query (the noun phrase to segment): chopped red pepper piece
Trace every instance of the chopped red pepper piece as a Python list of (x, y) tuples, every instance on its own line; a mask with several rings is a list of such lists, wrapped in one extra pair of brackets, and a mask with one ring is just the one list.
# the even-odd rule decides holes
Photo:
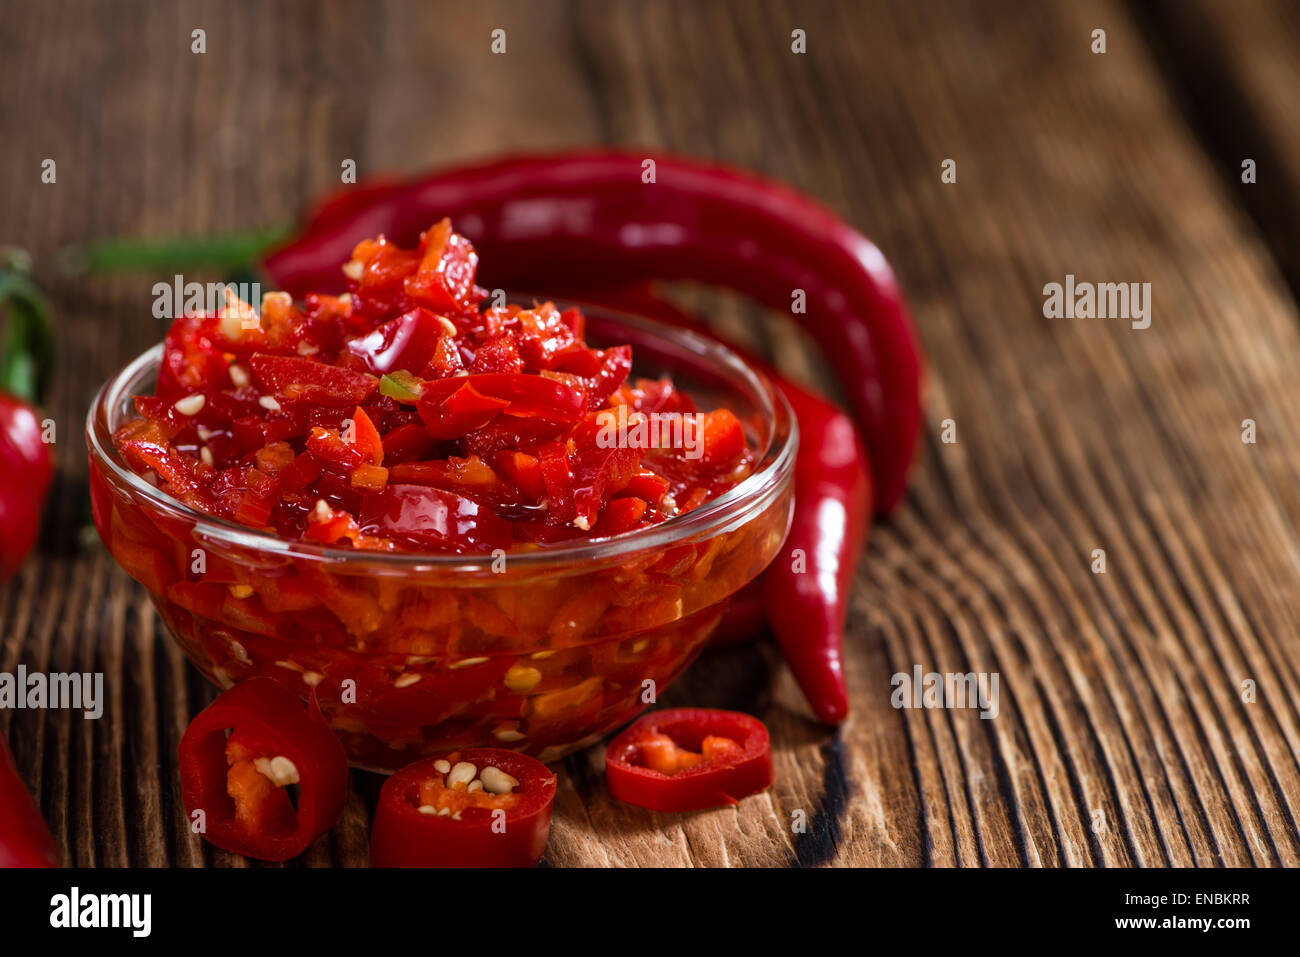
[(360, 517), (361, 529), (368, 534), (402, 538), (425, 547), (442, 548), (461, 546), (473, 548), (508, 549), (514, 541), (510, 524), (495, 515), (488, 507), (464, 496), (438, 488), (406, 484), (388, 485), (381, 493), (367, 499), (366, 506)]
[(385, 457), (392, 462), (397, 463), (431, 458), (435, 447), (435, 441), (421, 424), (410, 423), (397, 427), (384, 434), (382, 440)]
[(658, 811), (683, 812), (738, 803), (740, 799), (768, 788), (774, 779), (768, 730), (758, 719), (738, 712), (706, 709), (684, 708), (648, 713), (612, 740), (606, 752), (606, 779), (611, 794), (619, 800)]
[(273, 393), (289, 400), (315, 405), (336, 406), (354, 405), (363, 401), (376, 389), (377, 379), (371, 375), (301, 358), (254, 354), (250, 360), (253, 372), (258, 381)]
[[(182, 795), (192, 823), (209, 842), (226, 850), (263, 860), (282, 862), (298, 855), (339, 820), (346, 796), (347, 761), (340, 741), (321, 719), (311, 716), (297, 696), (272, 678), (252, 677), (227, 690), (193, 720), (183, 736), (179, 749)], [(288, 789), (297, 787), (296, 806)]]
[(410, 298), (423, 303), (436, 310), (461, 312), (473, 307), (479, 297), (474, 296), (474, 280), (478, 257), (469, 241), (452, 231), (450, 219), (443, 219), (421, 237), (422, 258), (415, 274), (404, 281), (404, 289)]
[(561, 382), (538, 375), (499, 373), (484, 373), (425, 382), (419, 403), (420, 414), (431, 434), (438, 438), (457, 438), (488, 423), (500, 412), (519, 417), (536, 417), (550, 422), (565, 423), (575, 422), (586, 408), (586, 398), (580, 391)]
[(424, 308), (416, 308), (395, 319), (382, 324), (366, 336), (350, 341), (347, 345), (348, 351), (362, 360), (367, 371), (380, 375), (397, 370), (412, 370), (417, 374), (423, 371), (433, 357), (440, 338), (447, 334), (438, 316)]
[(493, 457), (494, 468), (509, 481), (527, 498), (535, 503), (540, 502), (546, 493), (546, 489), (539, 461), (535, 456), (520, 451), (502, 450)]
[(448, 383), (445, 387), (424, 390), (419, 401), (419, 413), (430, 435), (437, 439), (454, 439), (488, 424), (510, 404), (508, 400), (496, 398), (478, 391), (468, 377), (457, 377), (452, 379), (437, 380), (439, 384)]
[(545, 851), (557, 781), (543, 763), (516, 752), (498, 749), (469, 749), (424, 759), (394, 773), (382, 787), (371, 836), (371, 864), (376, 867), (524, 867), (536, 865)]
[(592, 529), (593, 537), (610, 537), (641, 527), (640, 523), (648, 508), (648, 504), (645, 500), (634, 497), (617, 498), (610, 503)]

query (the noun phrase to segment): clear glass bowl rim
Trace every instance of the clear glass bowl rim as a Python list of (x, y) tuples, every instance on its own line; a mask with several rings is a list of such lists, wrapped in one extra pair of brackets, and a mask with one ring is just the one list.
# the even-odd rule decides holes
[[(720, 342), (689, 330), (605, 308), (588, 310), (601, 318), (614, 318), (703, 359), (725, 379), (739, 378), (760, 403), (759, 412), (770, 429), (770, 438), (757, 461), (754, 471), (737, 485), (689, 513), (648, 528), (592, 542), (564, 543), (540, 546), (532, 550), (506, 553), (509, 566), (515, 570), (542, 571), (546, 566), (569, 569), (591, 561), (604, 565), (695, 538), (706, 538), (737, 522), (741, 512), (754, 518), (775, 500), (792, 478), (800, 436), (791, 406), (772, 380)], [(86, 435), (93, 467), (100, 467), (115, 488), (128, 491), (173, 518), (193, 522), (196, 536), (214, 544), (258, 551), (262, 553), (338, 564), (420, 571), (451, 571), (479, 575), (491, 572), (495, 558), (491, 553), (383, 552), (363, 551), (286, 539), (219, 519), (185, 505), (149, 483), (127, 466), (113, 446), (109, 415), (132, 386), (160, 365), (163, 346), (160, 342), (138, 356), (100, 388), (87, 414)]]

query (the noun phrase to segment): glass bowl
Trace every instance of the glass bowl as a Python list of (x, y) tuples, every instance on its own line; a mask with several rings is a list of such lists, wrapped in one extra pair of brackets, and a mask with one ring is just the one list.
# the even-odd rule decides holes
[(753, 474), (715, 499), (657, 526), (600, 540), (537, 547), (500, 557), (421, 553), (373, 553), (288, 540), (208, 516), (183, 505), (129, 469), (112, 444), (112, 431), (135, 415), (131, 396), (152, 392), (161, 357), (161, 344), (140, 356), (101, 388), (86, 421), (95, 526), (116, 561), (147, 590), (173, 637), (203, 675), (221, 688), (256, 674), (274, 677), (308, 700), (313, 696), (355, 765), (388, 772), (439, 750), (503, 746), (550, 761), (590, 744), (646, 707), (699, 654), (733, 594), (759, 574), (778, 552), (790, 520), (797, 431), (789, 406), (771, 382), (722, 345), (688, 331), (634, 317), (592, 311), (587, 334), (594, 345), (631, 343), (636, 377), (668, 374), (695, 397), (701, 409), (726, 406), (742, 420), (757, 456)]

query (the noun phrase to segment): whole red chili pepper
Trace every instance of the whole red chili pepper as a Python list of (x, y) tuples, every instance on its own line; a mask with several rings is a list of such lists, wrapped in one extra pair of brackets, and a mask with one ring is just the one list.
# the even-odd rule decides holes
[[(832, 403), (788, 381), (767, 363), (729, 343), (730, 347), (775, 382), (790, 403), (799, 427), (800, 443), (795, 472), (795, 506), (790, 530), (781, 551), (761, 577), (758, 591), (763, 610), (787, 662), (819, 720), (837, 724), (847, 716), (848, 704), (843, 665), (843, 630), (853, 575), (870, 523), (872, 488), (866, 457), (850, 419)], [(644, 315), (711, 335), (694, 317), (661, 298), (643, 283), (633, 286), (592, 290), (584, 296), (587, 301)], [(753, 616), (752, 604), (741, 600), (734, 613), (730, 607), (719, 630), (730, 637)]]
[(843, 631), (856, 560), (865, 542), (872, 500), (871, 480), (852, 423), (839, 411), (814, 395), (782, 386), (801, 428), (801, 447), (795, 466), (795, 507), (791, 528), (782, 550), (765, 575), (764, 609), (787, 661), (819, 719), (835, 724), (847, 717), (848, 707), (843, 662)]
[(52, 352), (50, 332), (44, 298), (27, 277), (25, 265), (13, 254), (0, 269), (0, 304), (5, 310), (5, 335), (0, 347), (0, 583), (14, 574), (32, 548), (38, 534), (41, 516), (52, 475), (52, 463), (40, 420), (32, 404), (40, 398), (49, 374)]
[(13, 756), (4, 738), (0, 735), (0, 868), (53, 867), (60, 864), (59, 852), (34, 801), (19, 776)]
[(876, 247), (850, 226), (799, 192), (741, 171), (677, 157), (600, 151), (515, 158), (441, 173), (403, 185), (369, 189), (364, 202), (326, 202), (297, 238), (271, 253), (264, 262), (274, 282), (296, 296), (343, 288), (337, 264), (347, 260), (356, 241), (381, 233), (400, 243), (413, 243), (429, 222), (448, 215), (475, 244), (485, 262), (483, 284), (515, 289), (536, 289), (558, 297), (600, 282), (633, 282), (652, 279), (690, 279), (730, 286), (793, 315), (818, 342), (836, 370), (853, 408), (872, 462), (879, 507), (886, 511), (901, 499), (919, 432), (920, 356), (912, 327), (891, 270)]

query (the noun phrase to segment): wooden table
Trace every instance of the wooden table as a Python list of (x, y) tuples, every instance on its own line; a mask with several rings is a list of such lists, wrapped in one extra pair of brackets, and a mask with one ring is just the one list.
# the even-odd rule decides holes
[[(817, 195), (873, 237), (890, 258), (910, 298), (929, 359), (925, 439), (907, 503), (874, 532), (853, 599), (848, 652), (854, 716), (834, 733), (814, 723), (787, 671), (765, 645), (707, 653), (664, 702), (736, 707), (759, 714), (773, 731), (778, 781), (768, 794), (734, 808), (675, 818), (612, 803), (602, 783), (600, 747), (565, 761), (547, 862), (568, 865), (1268, 865), (1300, 863), (1300, 535), (1300, 334), (1295, 295), (1300, 276), (1299, 10), (1285, 0), (1234, 3), (610, 3), (194, 4), (18, 3), (6, 6), (0, 38), (0, 217), (5, 237), (30, 249), (57, 308), (62, 350), (54, 414), (59, 472), (40, 552), (0, 595), (0, 670), (105, 671), (110, 704), (100, 722), (63, 712), (0, 712), (0, 726), (73, 865), (246, 865), (191, 838), (179, 803), (174, 753), (180, 731), (213, 694), (164, 635), (145, 594), (88, 538), (82, 417), (98, 384), (163, 333), (149, 311), (154, 276), (61, 277), (55, 251), (96, 236), (201, 234), (282, 222), (337, 181), (344, 158), (366, 173), (419, 169), (504, 151), (599, 143), (668, 148), (749, 166)], [(1045, 318), (1043, 287), (1070, 274), (1087, 281), (1151, 282), (1152, 322)], [(927, 672), (997, 672), (1001, 713), (892, 708), (890, 676), (920, 666)], [(725, 331), (771, 352), (790, 374), (824, 384), (825, 369), (790, 328), (722, 295), (686, 291)], [(363, 863), (374, 780), (361, 774), (341, 826), (300, 860), (310, 866)], [(492, 29), (507, 30), (507, 54), (488, 53)], [(191, 53), (191, 30), (206, 29), (207, 53)], [(57, 183), (40, 183), (45, 157), (57, 160)], [(794, 28), (806, 30), (807, 54), (790, 51)], [(1246, 158), (1256, 160), (1258, 183), (1241, 182)], [(790, 832), (796, 809), (809, 816), (807, 833)], [(944, 160), (956, 160), (956, 183), (940, 181)], [(1243, 443), (1243, 419), (1256, 422), (1257, 443)], [(1106, 53), (1092, 53), (1095, 29), (1105, 30)]]

